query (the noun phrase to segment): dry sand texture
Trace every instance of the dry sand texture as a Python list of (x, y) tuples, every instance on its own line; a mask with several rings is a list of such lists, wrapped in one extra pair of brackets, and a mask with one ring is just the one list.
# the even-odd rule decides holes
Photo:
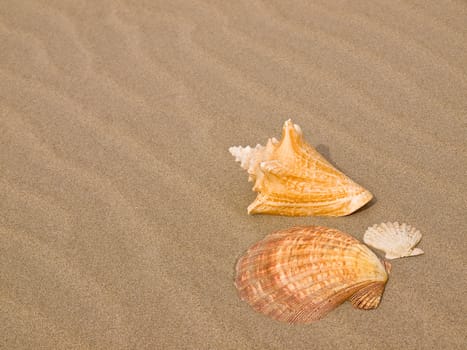
[[(466, 1), (212, 1), (208, 0), (182, 1), (44, 1), (2, 0), (0, 10), (0, 349), (466, 349), (466, 221), (467, 5)], [(287, 326), (256, 313), (238, 298), (232, 282), (235, 260), (254, 242), (274, 230), (300, 224), (318, 224), (337, 228), (361, 238), (366, 228), (374, 223), (398, 220), (408, 222), (425, 233), (421, 245), (426, 255), (395, 261), (383, 300), (377, 311), (354, 311), (347, 302), (319, 323), (306, 326)], [(255, 196), (245, 174), (228, 152), (228, 146), (254, 144), (278, 135), (283, 121), (290, 117), (303, 128), (308, 141), (353, 179), (375, 193), (375, 202), (346, 218), (246, 216), (246, 208)]]

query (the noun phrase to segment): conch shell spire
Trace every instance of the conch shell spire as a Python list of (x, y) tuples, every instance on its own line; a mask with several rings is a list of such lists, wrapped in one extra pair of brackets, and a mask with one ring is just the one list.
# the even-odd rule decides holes
[(311, 146), (304, 141), (302, 132), (300, 127), (289, 119), (284, 123), (281, 140), (270, 138), (265, 147), (259, 144), (255, 147), (230, 147), (229, 151), (249, 174), (249, 180), (254, 182), (253, 190), (258, 192), (258, 196), (248, 208), (248, 214), (266, 214), (296, 216), (314, 215), (319, 216), (341, 216), (350, 214), (364, 205), (372, 199), (372, 194), (335, 168)]

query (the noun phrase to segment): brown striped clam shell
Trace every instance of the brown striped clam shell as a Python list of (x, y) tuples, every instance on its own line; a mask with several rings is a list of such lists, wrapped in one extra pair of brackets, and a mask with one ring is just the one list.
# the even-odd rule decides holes
[(361, 309), (374, 309), (379, 305), (388, 277), (390, 266), (388, 262), (380, 260), (369, 248), (351, 236), (336, 229), (316, 226), (296, 227), (272, 233), (251, 247), (237, 262), (235, 284), (241, 299), (247, 302), (257, 311), (280, 321), (291, 323), (309, 323), (319, 320), (343, 302), (349, 300), (354, 307)]

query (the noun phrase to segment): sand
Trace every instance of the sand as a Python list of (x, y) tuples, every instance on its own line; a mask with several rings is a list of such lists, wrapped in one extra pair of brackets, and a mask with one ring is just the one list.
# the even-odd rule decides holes
[[(0, 1), (0, 349), (466, 349), (466, 243), (467, 3), (463, 1), (203, 1)], [(408, 222), (425, 234), (420, 245), (426, 255), (394, 261), (391, 277), (378, 310), (358, 311), (347, 302), (319, 322), (310, 325), (290, 326), (258, 314), (238, 299), (233, 283), (234, 264), (247, 247), (274, 230), (296, 225), (325, 225), (343, 230), (361, 239), (366, 227), (384, 221)], [(308, 141), (348, 175), (374, 193), (376, 200), (355, 214), (341, 218), (248, 216), (245, 209), (255, 196), (244, 172), (227, 151), (229, 146), (262, 143), (272, 136), (279, 137), (282, 122), (290, 117), (301, 126)]]

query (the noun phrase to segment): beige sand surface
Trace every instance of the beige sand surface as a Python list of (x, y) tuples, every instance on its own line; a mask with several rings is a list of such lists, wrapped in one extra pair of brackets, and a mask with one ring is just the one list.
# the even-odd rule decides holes
[[(467, 2), (463, 1), (227, 1), (195, 0), (139, 1), (0, 0), (0, 349), (466, 349), (466, 274)], [(361, 238), (367, 226), (385, 221), (406, 221), (423, 231), (423, 256), (395, 261), (382, 303), (376, 311), (355, 311), (347, 302), (316, 324), (297, 326), (282, 324), (257, 313), (238, 299), (233, 284), (234, 263), (247, 247), (273, 230), (300, 224), (320, 224), (340, 229)], [(372, 191), (377, 198), (366, 208), (346, 218), (296, 218), (246, 215), (247, 205), (255, 198), (246, 176), (228, 152), (228, 146), (254, 144), (279, 135), (283, 121), (291, 117), (301, 126), (309, 142), (352, 178)]]

